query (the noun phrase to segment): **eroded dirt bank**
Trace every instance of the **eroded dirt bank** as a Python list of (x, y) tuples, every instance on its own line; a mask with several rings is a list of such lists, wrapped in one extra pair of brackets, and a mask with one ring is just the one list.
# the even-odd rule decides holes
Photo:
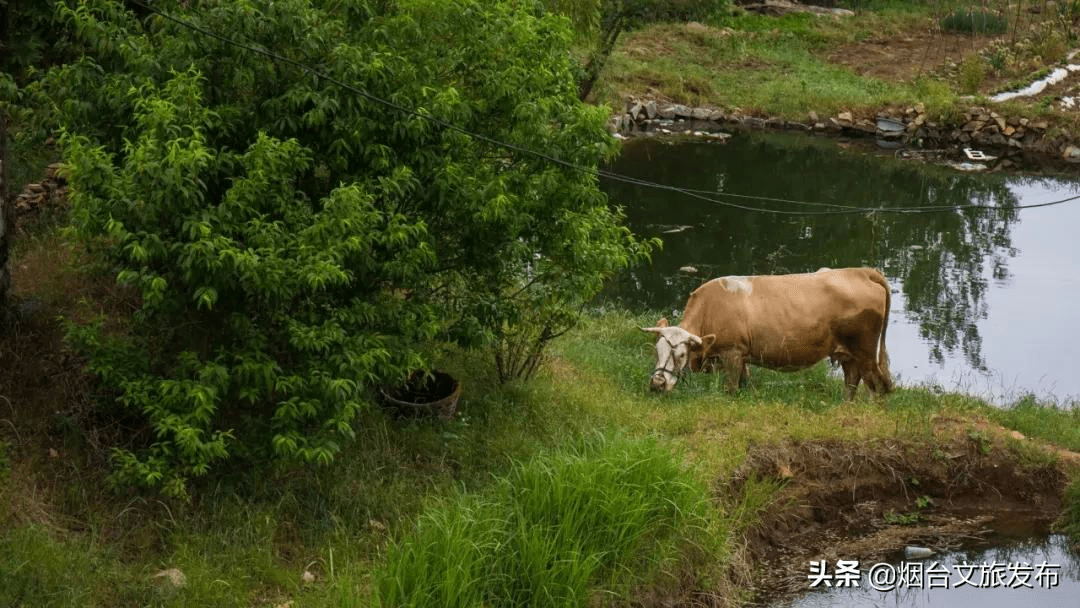
[(741, 588), (751, 588), (758, 598), (773, 598), (805, 591), (810, 560), (856, 559), (865, 563), (886, 560), (908, 545), (917, 545), (944, 552), (995, 533), (1045, 532), (1062, 513), (1062, 493), (1068, 481), (1068, 468), (1077, 466), (1079, 455), (1038, 444), (1017, 433), (987, 424), (935, 418), (933, 435), (917, 439), (884, 439), (860, 442), (836, 440), (795, 441), (756, 447), (732, 478), (718, 481), (718, 493), (739, 493), (749, 479), (770, 479), (785, 484), (763, 514), (761, 523), (745, 535), (744, 573), (733, 575)]

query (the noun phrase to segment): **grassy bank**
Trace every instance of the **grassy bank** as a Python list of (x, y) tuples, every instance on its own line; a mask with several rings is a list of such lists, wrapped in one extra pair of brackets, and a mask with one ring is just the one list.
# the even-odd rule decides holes
[[(957, 420), (972, 433), (988, 420), (1080, 450), (1074, 413), (1025, 405), (1003, 412), (969, 397), (904, 387), (883, 401), (842, 402), (840, 383), (824, 365), (793, 375), (754, 370), (752, 386), (732, 397), (723, 392), (719, 375), (691, 375), (670, 395), (650, 394), (645, 380), (652, 363), (651, 343), (636, 327), (653, 323), (656, 315), (605, 310), (555, 343), (545, 368), (533, 382), (497, 386), (484, 353), (453, 352), (444, 363), (465, 385), (460, 417), (448, 425), (396, 419), (373, 406), (357, 424), (357, 441), (332, 465), (316, 469), (236, 470), (196, 486), (188, 504), (111, 491), (106, 482), (109, 437), (124, 423), (94, 413), (91, 385), (61, 343), (56, 315), (119, 314), (123, 303), (56, 231), (44, 231), (19, 249), (20, 295), (41, 297), (47, 309), (23, 321), (7, 349), (4, 385), (15, 400), (0, 411), (0, 533), (0, 605), (46, 606), (189, 605), (260, 606), (467, 605), (625, 605), (694, 597), (726, 606), (745, 600), (755, 574), (742, 539), (771, 510), (782, 479), (754, 477), (733, 490), (729, 481), (754, 446), (817, 440), (869, 445), (883, 438), (935, 444), (935, 419)], [(68, 362), (55, 369), (41, 363), (56, 357)], [(21, 381), (34, 394), (10, 390)], [(169, 581), (182, 572), (182, 585)]]
[[(955, 122), (966, 107), (986, 102), (985, 96), (1026, 85), (1063, 60), (1077, 31), (1063, 13), (1018, 11), (1015, 3), (990, 2), (974, 9), (999, 21), (1005, 31), (964, 31), (971, 2), (839, 2), (855, 11), (855, 16), (822, 16), (799, 12), (776, 16), (725, 11), (702, 23), (651, 24), (622, 35), (593, 92), (592, 100), (621, 111), (628, 97), (668, 101), (695, 106), (710, 106), (796, 121), (807, 121), (810, 110), (823, 118), (844, 111), (871, 117), (882, 109), (923, 104), (934, 119)], [(1053, 100), (1040, 96), (998, 104), (1001, 113), (1044, 117), (1064, 126), (1076, 124), (1071, 114), (1053, 111)]]

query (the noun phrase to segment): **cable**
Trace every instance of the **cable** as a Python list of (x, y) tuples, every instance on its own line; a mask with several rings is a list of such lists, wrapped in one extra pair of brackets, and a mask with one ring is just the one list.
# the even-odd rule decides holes
[[(993, 205), (974, 204), (949, 206), (899, 207), (861, 207), (828, 203), (801, 201), (760, 196), (687, 189), (634, 178), (605, 170), (581, 166), (538, 151), (473, 132), (433, 116), (425, 114), (379, 97), (349, 84), (321, 70), (262, 48), (240, 42), (164, 12), (140, 0), (128, 1), (176, 24), (224, 43), (298, 68), (315, 76), (361, 96), (368, 100), (388, 107), (408, 116), (416, 117), (483, 142), (547, 161), (556, 165), (579, 172), (633, 185), (675, 192), (720, 206), (760, 213), (805, 216), (887, 213), (903, 214), (953, 212), (969, 209), (978, 209), (1004, 211), (1053, 206), (1080, 199), (1080, 195), (1060, 200), (1037, 204), (1005, 207)], [(836, 208), (828, 211), (791, 211), (748, 206), (712, 198), (716, 196), (728, 197), (813, 206), (823, 206)]]

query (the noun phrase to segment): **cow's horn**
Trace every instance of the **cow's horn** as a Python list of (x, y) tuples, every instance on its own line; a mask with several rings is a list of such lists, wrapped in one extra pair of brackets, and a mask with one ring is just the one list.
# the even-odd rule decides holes
[(661, 328), (659, 327), (640, 327), (639, 329), (644, 332), (649, 333), (660, 334), (661, 332)]

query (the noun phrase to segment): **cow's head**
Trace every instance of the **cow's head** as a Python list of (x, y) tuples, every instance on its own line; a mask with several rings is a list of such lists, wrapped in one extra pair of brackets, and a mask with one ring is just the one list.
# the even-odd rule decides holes
[(653, 371), (650, 381), (651, 389), (658, 391), (670, 391), (677, 383), (677, 375), (689, 364), (692, 354), (701, 355), (707, 351), (715, 339), (715, 335), (711, 334), (701, 338), (680, 327), (668, 325), (667, 319), (661, 319), (655, 327), (641, 328), (642, 331), (657, 334), (656, 351), (656, 366)]

